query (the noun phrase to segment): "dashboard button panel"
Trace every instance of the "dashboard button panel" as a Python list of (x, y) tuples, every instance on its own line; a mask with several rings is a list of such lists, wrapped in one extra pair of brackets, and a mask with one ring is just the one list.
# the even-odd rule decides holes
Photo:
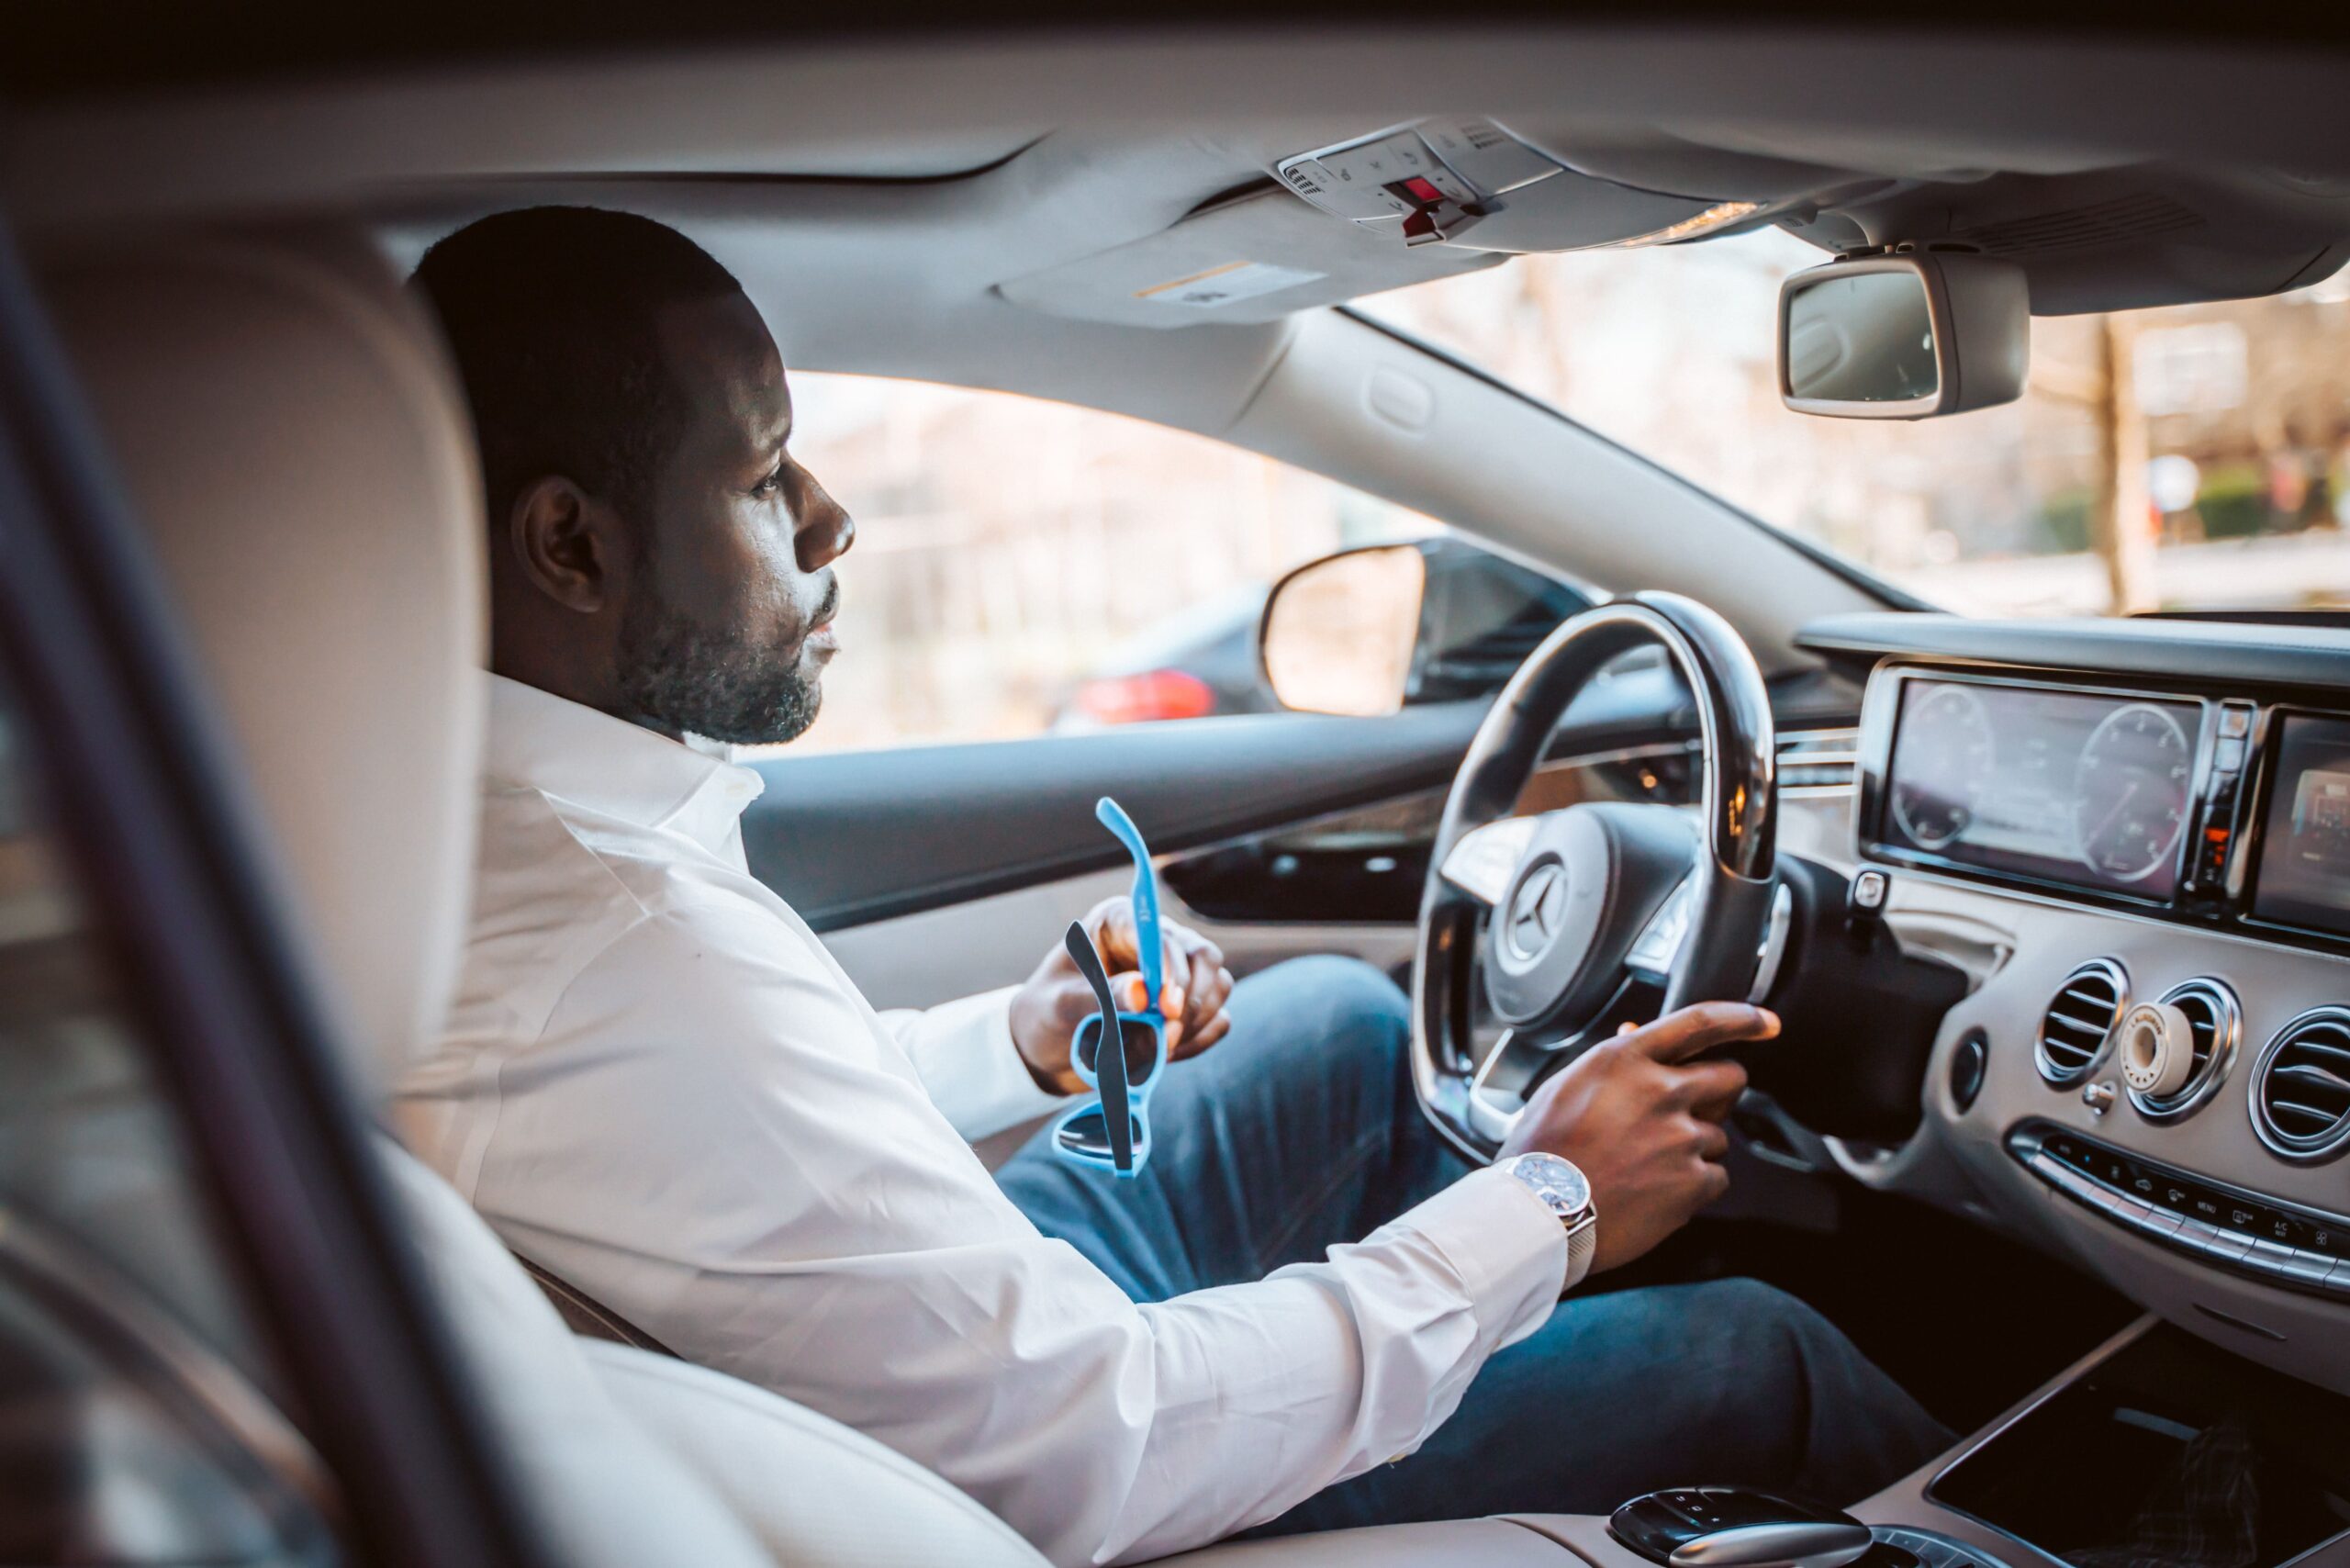
[(2086, 1136), (2034, 1121), (2017, 1127), (2006, 1140), (2009, 1154), (2050, 1186), (2109, 1221), (2168, 1249), (2280, 1286), (2350, 1301), (2350, 1219), (2279, 1202), (2121, 1152)]

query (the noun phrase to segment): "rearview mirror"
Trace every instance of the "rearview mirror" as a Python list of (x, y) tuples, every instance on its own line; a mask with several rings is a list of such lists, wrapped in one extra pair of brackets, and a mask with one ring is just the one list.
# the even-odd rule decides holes
[(2013, 263), (1973, 253), (1919, 252), (1841, 261), (1792, 275), (1783, 284), (1779, 312), (1779, 364), (1782, 398), (1788, 408), (1807, 413), (1852, 418), (1920, 419), (2011, 402), (2022, 393), (2029, 364), (2030, 316), (2026, 274)]
[(1267, 684), (1283, 706), (1299, 711), (1361, 716), (1391, 713), (1407, 703), (1444, 701), (1484, 695), (1499, 689), (1536, 645), (1559, 623), (1589, 605), (1589, 598), (1566, 583), (1459, 538), (1440, 537), (1340, 552), (1297, 568), (1271, 588), (1259, 628), (1259, 659)]

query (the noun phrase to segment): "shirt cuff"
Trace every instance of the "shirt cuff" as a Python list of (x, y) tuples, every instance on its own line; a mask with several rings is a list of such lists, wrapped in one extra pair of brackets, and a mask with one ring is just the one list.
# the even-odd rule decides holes
[(946, 1003), (925, 1011), (918, 1026), (926, 1037), (917, 1061), (931, 1098), (967, 1140), (975, 1141), (1054, 1111), (1068, 1102), (1037, 1083), (1010, 1033), (1009, 1008), (1018, 987), (1013, 986)]
[(1406, 1213), (1396, 1223), (1411, 1226), (1436, 1243), (1458, 1271), (1472, 1300), (1481, 1330), (1497, 1349), (1521, 1340), (1544, 1322), (1563, 1294), (1568, 1259), (1567, 1234), (1558, 1216), (1529, 1189), (1500, 1170), (1488, 1168), (1474, 1171)]

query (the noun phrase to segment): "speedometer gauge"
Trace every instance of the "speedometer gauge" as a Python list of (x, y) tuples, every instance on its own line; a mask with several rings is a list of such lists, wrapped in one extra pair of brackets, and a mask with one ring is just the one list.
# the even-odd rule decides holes
[(2154, 704), (2139, 702), (2117, 708), (2096, 726), (2082, 750), (2075, 777), (2073, 812), (2080, 858), (2093, 870), (2115, 881), (2135, 882), (2169, 865), (2189, 812), (2193, 747), (2177, 717)]
[(1901, 770), (1890, 792), (1892, 812), (1903, 833), (1919, 848), (1938, 850), (1964, 835), (1974, 823), (1994, 767), (1993, 729), (1982, 700), (1965, 685), (1947, 684), (1925, 693), (1906, 716), (1898, 740)]

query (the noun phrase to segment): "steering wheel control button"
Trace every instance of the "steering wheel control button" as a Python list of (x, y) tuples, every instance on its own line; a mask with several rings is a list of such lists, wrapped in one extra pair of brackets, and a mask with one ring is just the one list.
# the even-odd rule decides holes
[(2123, 1077), (2137, 1093), (2160, 1101), (2185, 1089), (2194, 1067), (2193, 1030), (2184, 1011), (2169, 1002), (2143, 1002), (2133, 1006), (2124, 1017), (2120, 1036), (2119, 1059)]
[(2350, 1292), (2350, 1221), (2255, 1194), (2227, 1190), (2149, 1161), (2120, 1154), (2079, 1135), (2041, 1124), (2025, 1124), (2008, 1136), (2009, 1153), (2051, 1187), (2108, 1222), (2120, 1225), (2158, 1247), (2284, 1288), (2335, 1295)]
[(1889, 897), (1890, 879), (1885, 871), (1873, 868), (1861, 869), (1852, 879), (1849, 899), (1849, 911), (1855, 915), (1874, 916), (1882, 913)]

